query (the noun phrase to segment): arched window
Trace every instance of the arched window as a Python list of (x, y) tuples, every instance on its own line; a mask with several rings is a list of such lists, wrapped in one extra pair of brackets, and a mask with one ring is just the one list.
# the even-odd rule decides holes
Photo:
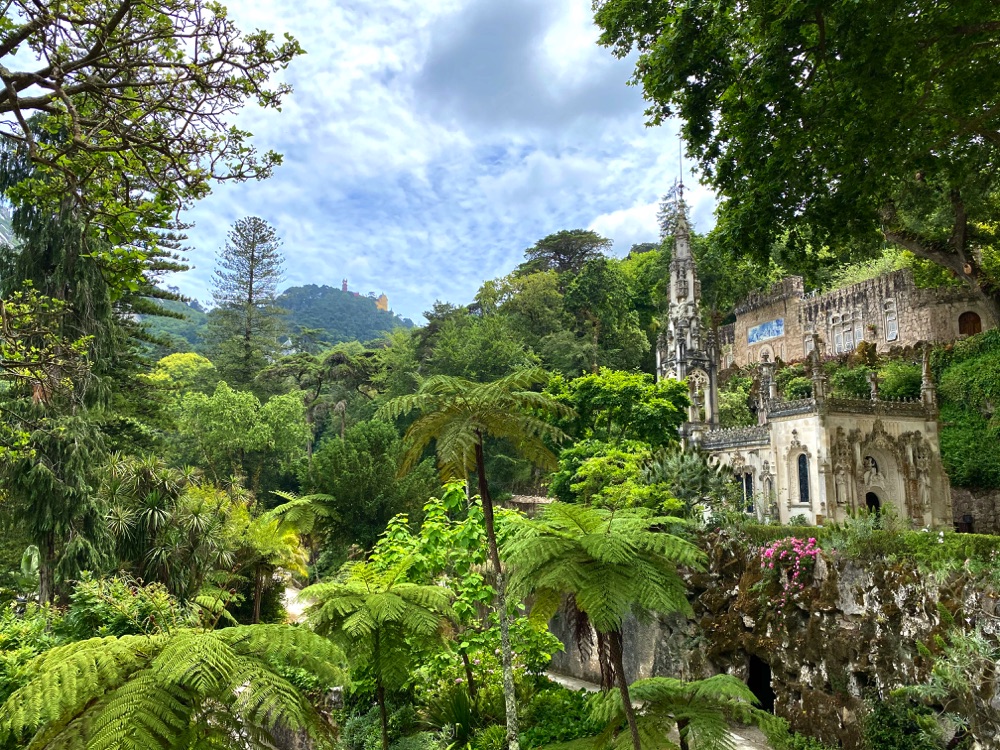
[(885, 331), (885, 337), (886, 341), (894, 341), (898, 339), (898, 326), (896, 304), (894, 300), (889, 300), (884, 303)]
[(745, 507), (746, 512), (751, 513), (754, 511), (754, 502), (753, 498), (754, 492), (754, 482), (753, 475), (750, 471), (743, 474), (742, 479)]
[(798, 472), (799, 494), (799, 502), (802, 504), (808, 504), (810, 501), (809, 484), (809, 466), (808, 457), (804, 454), (800, 454), (798, 458)]
[(976, 313), (972, 311), (968, 311), (961, 314), (959, 318), (959, 331), (960, 335), (975, 335), (982, 332), (982, 325), (980, 316)]

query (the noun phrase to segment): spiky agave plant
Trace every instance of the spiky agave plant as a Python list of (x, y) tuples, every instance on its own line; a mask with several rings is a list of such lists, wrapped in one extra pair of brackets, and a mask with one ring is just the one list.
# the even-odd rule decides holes
[(502, 547), (511, 569), (511, 593), (521, 596), (535, 595), (531, 617), (547, 622), (564, 598), (570, 598), (578, 613), (608, 645), (610, 660), (635, 750), (640, 750), (640, 739), (623, 664), (622, 624), (629, 613), (642, 617), (652, 612), (692, 612), (678, 566), (702, 567), (705, 555), (692, 543), (673, 533), (686, 522), (674, 517), (655, 515), (652, 510), (640, 507), (610, 510), (583, 505), (553, 502), (535, 520), (520, 518), (511, 521), (512, 527)]
[(36, 657), (25, 669), (32, 677), (0, 706), (0, 746), (9, 741), (27, 749), (147, 750), (154, 747), (175, 750), (253, 750), (273, 747), (275, 730), (304, 731), (315, 737), (325, 734), (327, 726), (305, 695), (279, 673), (282, 667), (301, 668), (316, 676), (322, 684), (333, 686), (343, 681), (342, 653), (331, 641), (304, 629), (283, 625), (256, 625), (210, 631), (184, 628), (165, 633), (88, 639), (52, 649)]

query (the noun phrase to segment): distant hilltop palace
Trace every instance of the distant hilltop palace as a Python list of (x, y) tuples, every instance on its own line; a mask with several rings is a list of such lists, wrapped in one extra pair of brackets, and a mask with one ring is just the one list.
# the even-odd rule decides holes
[[(374, 297), (374, 293), (372, 291), (368, 296), (374, 299), (377, 309), (388, 312), (389, 308), (388, 297), (382, 292), (378, 297)], [(348, 288), (348, 281), (346, 278), (342, 280), (342, 292), (353, 294), (356, 298), (361, 296), (359, 292), (351, 292)]]
[[(700, 284), (690, 246), (690, 230), (683, 212), (679, 219), (671, 262), (668, 317), (657, 346), (657, 378), (687, 379), (692, 400), (687, 422), (682, 426), (682, 439), (710, 453), (733, 471), (743, 487), (745, 500), (759, 515), (786, 523), (797, 516), (817, 525), (828, 519), (842, 521), (859, 508), (877, 511), (892, 505), (900, 516), (924, 527), (950, 527), (953, 523), (951, 489), (940, 458), (936, 389), (930, 374), (929, 351), (925, 350), (921, 398), (911, 401), (888, 401), (879, 397), (877, 378), (872, 378), (870, 399), (831, 397), (819, 356), (853, 351), (862, 340), (873, 343), (880, 350), (949, 340), (981, 332), (989, 317), (983, 306), (962, 287), (917, 289), (909, 271), (899, 271), (822, 295), (805, 294), (801, 277), (786, 278), (765, 293), (753, 296), (736, 309), (736, 322), (722, 330), (718, 342), (702, 327), (699, 310)], [(757, 426), (720, 430), (718, 416), (718, 375), (720, 368), (759, 362), (762, 372)], [(812, 360), (812, 397), (794, 400), (779, 399), (774, 380), (775, 360)]]

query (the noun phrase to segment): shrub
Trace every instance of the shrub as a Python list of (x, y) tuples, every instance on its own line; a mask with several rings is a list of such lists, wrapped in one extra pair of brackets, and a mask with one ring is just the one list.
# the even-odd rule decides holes
[(603, 729), (603, 725), (592, 722), (586, 691), (572, 691), (561, 686), (553, 685), (534, 694), (522, 718), (524, 729), (519, 737), (524, 748), (539, 747), (557, 742), (564, 742), (596, 735)]
[(807, 398), (812, 395), (812, 382), (810, 378), (804, 377), (796, 377), (789, 380), (786, 384), (784, 390), (785, 398), (789, 400)]
[(390, 746), (390, 750), (444, 750), (445, 744), (440, 735), (434, 732), (423, 731), (409, 736), (402, 737), (394, 742)]
[(846, 398), (857, 398), (862, 399), (869, 398), (871, 391), (868, 376), (874, 371), (869, 367), (863, 365), (852, 367), (838, 367), (830, 374), (830, 384), (833, 395)]
[(895, 399), (905, 398), (910, 399), (919, 398), (921, 393), (922, 377), (922, 368), (920, 364), (895, 360), (886, 363), (880, 370), (880, 394), (886, 398)]
[(475, 736), (472, 744), (473, 750), (505, 750), (507, 745), (506, 736), (506, 727), (501, 725), (491, 725), (479, 731)]
[(821, 553), (816, 538), (811, 537), (804, 541), (792, 535), (774, 542), (761, 552), (761, 565), (766, 579), (771, 579), (781, 584), (783, 592), (775, 604), (779, 610), (789, 601), (804, 590), (815, 566), (816, 557)]
[(788, 722), (780, 717), (774, 717), (773, 721), (761, 726), (774, 750), (836, 750), (835, 748), (825, 744), (818, 739), (795, 732), (790, 732)]
[(887, 701), (876, 700), (870, 704), (871, 710), (865, 717), (863, 724), (865, 740), (868, 750), (943, 750), (945, 744), (934, 736), (936, 723), (931, 709), (913, 703), (903, 698), (891, 697)]

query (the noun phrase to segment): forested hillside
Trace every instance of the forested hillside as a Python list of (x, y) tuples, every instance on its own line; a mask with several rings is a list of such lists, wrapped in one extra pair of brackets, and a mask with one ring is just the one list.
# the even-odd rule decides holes
[(321, 332), (316, 335), (321, 340), (334, 343), (356, 340), (364, 342), (372, 340), (399, 327), (411, 328), (415, 324), (410, 320), (377, 308), (375, 299), (329, 286), (311, 284), (288, 288), (277, 297), (277, 306), (288, 311), (286, 322), (290, 330), (317, 329)]
[[(289, 338), (294, 341), (305, 331), (310, 345), (335, 344), (350, 341), (372, 341), (397, 328), (413, 328), (413, 321), (377, 308), (374, 299), (327, 286), (307, 285), (299, 287), (291, 287), (276, 298), (277, 305), (288, 312), (281, 319)], [(152, 316), (144, 317), (143, 321), (151, 334), (162, 342), (155, 347), (155, 355), (162, 356), (172, 353), (199, 350), (205, 342), (209, 316), (198, 302), (162, 301), (160, 305), (171, 312), (181, 314), (183, 318)]]

